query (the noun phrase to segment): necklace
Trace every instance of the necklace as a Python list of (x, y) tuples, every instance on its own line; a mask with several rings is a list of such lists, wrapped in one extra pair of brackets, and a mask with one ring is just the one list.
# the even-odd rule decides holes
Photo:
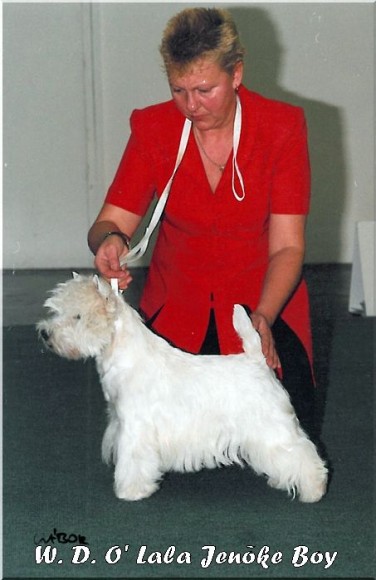
[(199, 146), (206, 158), (222, 172), (223, 172), (226, 164), (220, 164), (214, 161), (207, 153), (200, 140), (196, 131), (194, 131), (197, 142)]

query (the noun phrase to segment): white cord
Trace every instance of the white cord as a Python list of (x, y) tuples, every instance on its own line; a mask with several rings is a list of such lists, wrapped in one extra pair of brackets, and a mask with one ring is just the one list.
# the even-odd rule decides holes
[(111, 287), (113, 291), (117, 296), (119, 295), (119, 291), (118, 280), (117, 278), (111, 278)]
[(157, 225), (162, 214), (168, 198), (174, 177), (184, 155), (187, 145), (192, 124), (190, 120), (186, 118), (182, 133), (175, 165), (173, 172), (154, 210), (152, 217), (143, 237), (137, 245), (132, 248), (120, 263), (120, 265), (126, 264), (129, 265), (139, 260), (145, 253), (151, 236)]
[[(245, 197), (245, 189), (243, 180), (237, 161), (237, 155), (240, 138), (242, 122), (242, 112), (240, 100), (237, 94), (237, 101), (235, 117), (234, 121), (233, 140), (233, 149), (232, 172), (232, 190), (234, 196), (237, 201), (243, 201)], [(242, 192), (240, 196), (237, 192), (235, 185), (235, 170), (236, 172), (241, 186)]]

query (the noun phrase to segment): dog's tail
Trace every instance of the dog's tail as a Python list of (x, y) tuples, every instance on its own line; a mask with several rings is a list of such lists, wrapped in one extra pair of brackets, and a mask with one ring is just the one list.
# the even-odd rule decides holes
[(242, 341), (244, 351), (248, 355), (255, 361), (260, 362), (266, 362), (262, 353), (260, 336), (254, 328), (251, 320), (244, 307), (238, 304), (235, 304), (233, 314), (233, 325), (235, 329)]

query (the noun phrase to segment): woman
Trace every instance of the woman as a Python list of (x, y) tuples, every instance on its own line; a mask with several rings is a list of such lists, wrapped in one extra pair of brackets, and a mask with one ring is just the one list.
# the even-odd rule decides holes
[[(195, 353), (237, 353), (242, 349), (232, 325), (232, 310), (235, 302), (248, 306), (253, 324), (261, 336), (263, 352), (270, 367), (278, 370), (304, 427), (312, 434), (313, 382), (309, 310), (306, 287), (301, 278), (305, 247), (305, 224), (309, 206), (310, 178), (304, 112), (296, 107), (267, 99), (242, 86), (244, 52), (233, 21), (226, 11), (218, 9), (195, 8), (184, 10), (171, 19), (163, 35), (161, 51), (173, 100), (133, 112), (131, 119), (131, 135), (118, 170), (99, 215), (89, 232), (88, 240), (99, 272), (106, 278), (118, 278), (120, 288), (125, 289), (132, 280), (126, 267), (121, 268), (119, 260), (126, 256), (131, 239), (155, 194), (160, 195), (172, 173), (185, 118), (191, 119), (192, 125), (186, 150), (173, 182), (151, 262), (140, 308), (152, 328), (180, 348)], [(240, 142), (235, 142), (240, 131)]]

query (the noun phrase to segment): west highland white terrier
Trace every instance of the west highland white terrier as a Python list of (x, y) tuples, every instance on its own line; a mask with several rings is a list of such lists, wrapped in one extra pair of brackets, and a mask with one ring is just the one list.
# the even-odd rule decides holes
[(60, 356), (70, 359), (94, 357), (108, 407), (108, 423), (102, 443), (102, 457), (108, 463), (113, 461), (115, 467), (114, 486), (116, 497), (127, 500), (138, 500), (148, 497), (158, 489), (163, 473), (170, 471), (194, 471), (233, 464), (249, 464), (257, 473), (266, 475), (269, 485), (286, 491), (304, 502), (317, 502), (325, 494), (327, 482), (327, 469), (315, 447), (300, 426), (287, 393), (263, 357), (259, 337), (243, 307), (234, 305), (233, 324), (242, 341), (244, 353), (233, 355), (193, 355), (175, 348), (147, 328), (138, 313), (113, 291), (109, 284), (96, 276), (83, 276), (76, 274), (74, 278), (57, 286), (45, 303), (50, 316), (37, 325), (39, 333), (47, 346)]

